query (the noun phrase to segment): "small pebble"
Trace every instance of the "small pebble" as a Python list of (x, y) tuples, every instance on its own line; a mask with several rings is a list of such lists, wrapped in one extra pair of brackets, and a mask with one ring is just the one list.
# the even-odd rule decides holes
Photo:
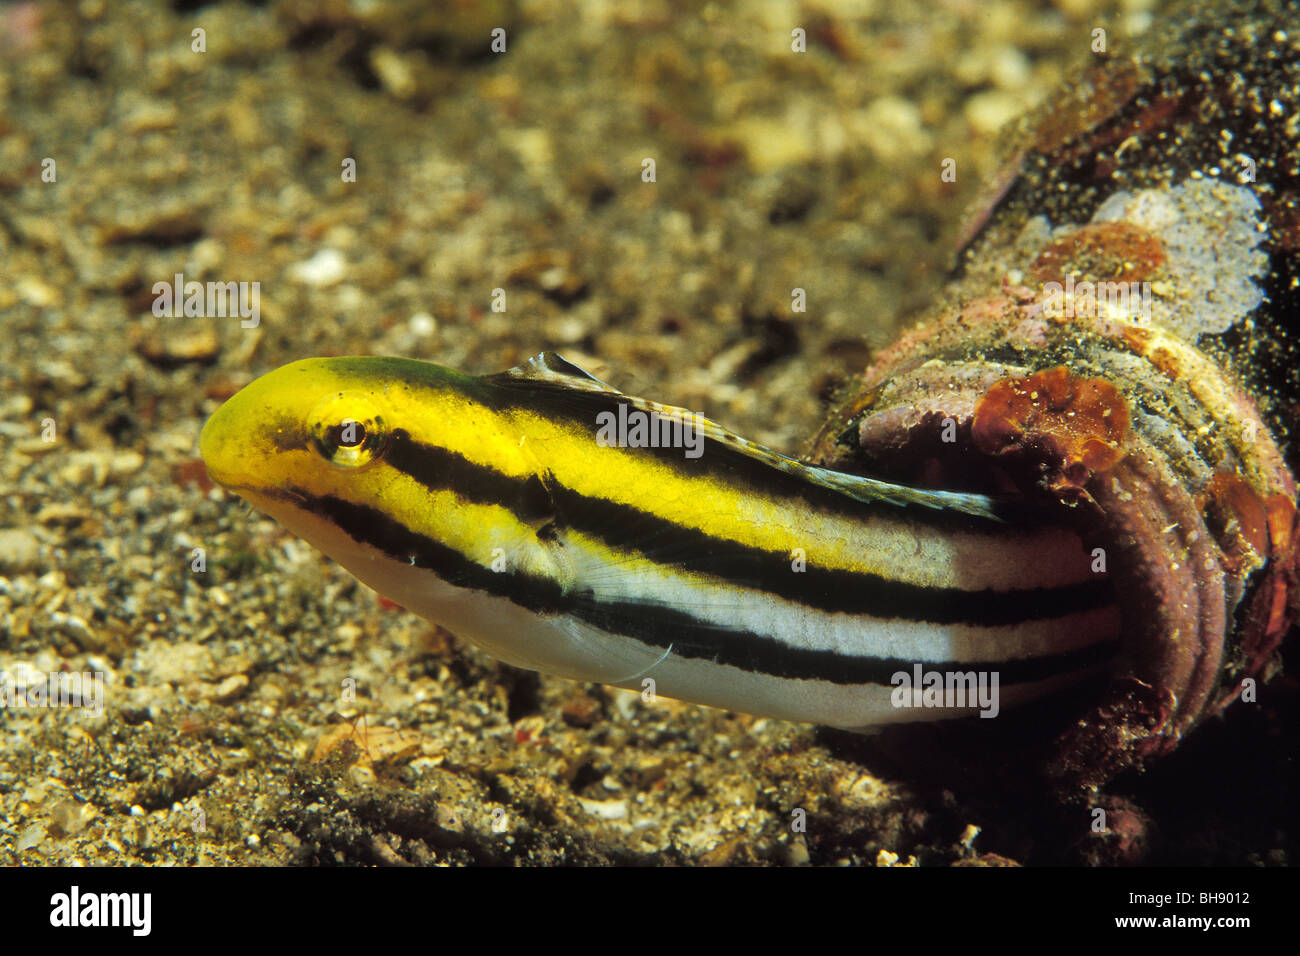
[(973, 94), (967, 101), (964, 110), (967, 121), (979, 133), (985, 135), (996, 133), (1023, 112), (1023, 105), (1015, 95), (999, 90), (991, 90)]
[(126, 118), (124, 122), (125, 129), (134, 136), (144, 132), (169, 130), (175, 126), (178, 118), (178, 110), (174, 103), (159, 101), (148, 101), (136, 106)]
[(55, 836), (74, 836), (81, 832), (96, 815), (96, 810), (92, 805), (79, 802), (71, 799), (60, 801), (51, 812), (50, 833)]
[(930, 136), (926, 133), (918, 106), (907, 98), (892, 95), (877, 98), (868, 105), (861, 115), (864, 126), (861, 133), (868, 148), (877, 156), (886, 161), (922, 154), (931, 148)]
[(584, 693), (577, 693), (570, 697), (563, 706), (562, 715), (565, 722), (571, 726), (587, 728), (592, 726), (602, 717), (602, 706), (600, 701)]
[(625, 819), (629, 813), (626, 801), (621, 800), (599, 801), (583, 799), (580, 802), (584, 810), (590, 814), (604, 820), (608, 821)]
[(426, 312), (422, 311), (414, 314), (410, 317), (408, 324), (412, 334), (421, 337), (429, 337), (437, 331), (437, 323), (433, 316)]
[(138, 354), (162, 368), (190, 362), (208, 362), (216, 358), (220, 351), (220, 341), (215, 330), (210, 325), (188, 331), (168, 331), (164, 334), (152, 335), (142, 338), (137, 347)]
[(33, 533), (24, 528), (0, 529), (0, 571), (7, 573), (25, 573), (37, 570), (41, 562), (41, 548), (40, 543)]
[(309, 259), (290, 266), (287, 271), (290, 278), (295, 281), (306, 285), (322, 288), (334, 285), (343, 280), (346, 274), (347, 262), (341, 253), (334, 249), (326, 248), (319, 251)]
[(249, 685), (249, 678), (243, 674), (235, 674), (222, 681), (214, 690), (212, 696), (214, 700), (220, 703), (226, 703), (234, 699), (244, 692)]
[(55, 306), (61, 303), (61, 297), (58, 290), (38, 278), (32, 277), (24, 277), (15, 284), (15, 290), (21, 299), (28, 304), (39, 308)]
[(797, 840), (787, 845), (785, 854), (787, 865), (794, 866), (803, 866), (810, 864), (810, 855), (806, 843), (801, 840)]
[(378, 46), (371, 51), (369, 59), (371, 67), (384, 89), (396, 99), (403, 100), (411, 98), (418, 90), (414, 72), (410, 64), (402, 55), (387, 47)]
[(15, 845), (15, 849), (20, 853), (39, 845), (45, 834), (45, 828), (40, 824), (33, 824), (22, 831), (17, 838)]

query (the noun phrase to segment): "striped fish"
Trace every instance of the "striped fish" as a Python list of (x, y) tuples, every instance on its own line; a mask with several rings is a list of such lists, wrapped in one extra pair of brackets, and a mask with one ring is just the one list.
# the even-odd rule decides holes
[(394, 358), (330, 358), (296, 361), (253, 382), (220, 407), (201, 432), (200, 451), (214, 480), (240, 495), (398, 604), (463, 636), (509, 664), (562, 676), (640, 689), (721, 708), (851, 729), (972, 714), (976, 702), (937, 698), (923, 708), (918, 686), (906, 692), (899, 675), (991, 674), (1003, 707), (1031, 699), (1099, 672), (1117, 651), (1121, 620), (1113, 587), (1072, 531), (1015, 519), (1004, 502), (977, 495), (919, 490), (811, 466), (740, 438), (700, 415), (620, 393), (552, 353), (503, 374), (475, 378), (433, 364)]

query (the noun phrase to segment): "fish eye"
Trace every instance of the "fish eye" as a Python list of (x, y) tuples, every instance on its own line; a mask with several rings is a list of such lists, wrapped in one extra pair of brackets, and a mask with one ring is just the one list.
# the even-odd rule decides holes
[(351, 419), (346, 419), (336, 426), (330, 426), (328, 430), (330, 438), (340, 447), (353, 448), (365, 444), (366, 430), (365, 424)]
[(379, 411), (367, 400), (339, 394), (326, 400), (313, 411), (309, 425), (313, 445), (319, 454), (332, 464), (344, 468), (359, 468), (379, 460), (384, 449), (386, 433)]

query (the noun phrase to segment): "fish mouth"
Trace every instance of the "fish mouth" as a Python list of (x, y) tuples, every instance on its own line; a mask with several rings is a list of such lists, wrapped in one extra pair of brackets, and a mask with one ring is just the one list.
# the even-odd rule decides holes
[(242, 493), (249, 488), (249, 476), (246, 470), (248, 460), (244, 459), (244, 468), (240, 467), (241, 457), (238, 452), (232, 428), (236, 423), (237, 414), (232, 413), (231, 407), (237, 398), (238, 394), (227, 401), (210, 417), (201, 430), (198, 443), (199, 453), (212, 480), (224, 488)]
[(287, 448), (281, 434), (291, 432), (305, 413), (302, 394), (285, 373), (286, 367), (255, 379), (226, 399), (206, 421), (199, 435), (198, 450), (213, 481), (229, 489), (257, 488), (267, 476), (261, 469), (272, 464), (270, 459)]
[(222, 443), (217, 434), (219, 427), (214, 427), (214, 423), (221, 416), (221, 408), (205, 423), (200, 433), (198, 445), (199, 453), (212, 480), (223, 487), (229, 488), (233, 485), (221, 463), (222, 459)]

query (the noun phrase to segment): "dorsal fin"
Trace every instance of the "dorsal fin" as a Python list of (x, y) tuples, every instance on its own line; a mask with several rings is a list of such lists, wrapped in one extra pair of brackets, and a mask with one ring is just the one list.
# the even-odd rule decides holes
[[(809, 464), (743, 438), (716, 422), (690, 410), (624, 394), (554, 352), (541, 352), (520, 365), (484, 379), (499, 385), (520, 388), (544, 388), (554, 390), (553, 401), (565, 404), (564, 393), (576, 391), (617, 396), (618, 401), (638, 410), (666, 418), (686, 420), (706, 439), (729, 447), (750, 458), (824, 488), (866, 504), (885, 502), (897, 506), (915, 506), (960, 512), (987, 519), (1003, 521), (1000, 502), (982, 494), (919, 489)], [(573, 407), (586, 411), (586, 402)]]
[(506, 371), (486, 378), (499, 384), (545, 383), (592, 391), (622, 394), (617, 390), (557, 353), (544, 351), (531, 357), (524, 363)]
[[(815, 465), (793, 458), (766, 446), (744, 439), (713, 421), (696, 415), (694, 420), (706, 437), (732, 447), (775, 468), (866, 504), (881, 502), (963, 512), (978, 517), (1002, 521), (998, 500), (982, 494), (924, 489), (907, 486)], [(690, 414), (684, 410), (656, 406), (662, 409)]]

